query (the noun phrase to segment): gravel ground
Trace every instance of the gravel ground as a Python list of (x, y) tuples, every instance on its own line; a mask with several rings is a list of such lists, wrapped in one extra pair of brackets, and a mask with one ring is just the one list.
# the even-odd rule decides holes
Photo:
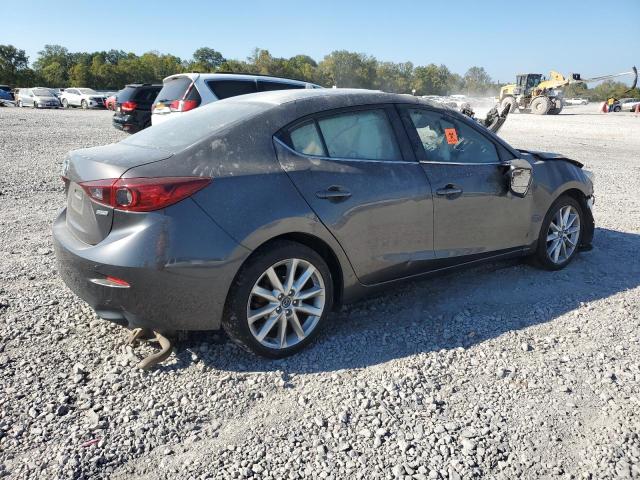
[(630, 114), (600, 115), (593, 106), (568, 108), (560, 116), (511, 115), (501, 134), (516, 147), (562, 152), (583, 162), (596, 173), (595, 248), (558, 273), (543, 272), (516, 261), (491, 264), (467, 271), (398, 286), (383, 295), (346, 307), (330, 317), (328, 327), (315, 345), (291, 359), (271, 361), (250, 356), (218, 333), (192, 335), (177, 342), (175, 355), (154, 371), (145, 373), (131, 368), (149, 347), (125, 348), (123, 330), (100, 320), (57, 278), (49, 225), (64, 201), (59, 172), (66, 151), (116, 141), (125, 136), (111, 127), (109, 111), (41, 111), (0, 108), (0, 478), (180, 478), (326, 478), (501, 479), (524, 478), (640, 478), (640, 193), (640, 118)]

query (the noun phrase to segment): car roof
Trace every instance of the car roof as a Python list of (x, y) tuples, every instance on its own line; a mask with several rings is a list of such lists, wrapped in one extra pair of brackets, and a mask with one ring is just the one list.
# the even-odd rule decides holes
[(141, 87), (161, 87), (164, 85), (160, 84), (142, 83), (144, 84), (137, 83), (133, 83), (135, 84), (126, 84), (125, 87), (132, 87), (136, 88)]
[(183, 77), (187, 77), (193, 80), (201, 78), (205, 80), (214, 79), (252, 80), (259, 79), (269, 81), (279, 81), (293, 84), (306, 85), (316, 85), (309, 82), (300, 80), (264, 75), (233, 73), (198, 73), (195, 72), (191, 73), (180, 73), (169, 76), (163, 79), (163, 82), (173, 79)]
[(272, 104), (274, 107), (295, 102), (299, 106), (308, 105), (311, 111), (317, 104), (318, 110), (323, 109), (338, 108), (351, 106), (384, 103), (411, 103), (435, 106), (441, 108), (441, 106), (427, 100), (408, 94), (402, 94), (388, 93), (376, 90), (345, 88), (333, 88), (329, 89), (297, 89), (279, 90), (242, 95), (228, 98), (220, 101), (229, 102), (243, 102)]

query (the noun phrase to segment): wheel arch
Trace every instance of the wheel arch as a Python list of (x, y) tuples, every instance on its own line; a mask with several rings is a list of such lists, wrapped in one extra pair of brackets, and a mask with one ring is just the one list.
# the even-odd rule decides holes
[[(322, 239), (317, 236), (308, 233), (300, 232), (288, 232), (270, 238), (262, 243), (253, 250), (247, 257), (237, 271), (240, 272), (247, 262), (255, 255), (269, 248), (273, 243), (284, 240), (301, 244), (310, 248), (320, 255), (327, 264), (332, 277), (333, 289), (333, 303), (334, 309), (342, 305), (344, 298), (345, 274), (344, 269), (336, 253), (330, 245)], [(227, 301), (230, 293), (229, 291), (227, 294)]]
[(582, 189), (572, 186), (571, 187), (560, 189), (554, 197), (550, 205), (557, 201), (561, 196), (566, 195), (576, 200), (582, 209), (586, 223), (583, 237), (580, 242), (581, 247), (588, 247), (591, 245), (595, 229), (594, 218), (588, 204), (588, 196)]

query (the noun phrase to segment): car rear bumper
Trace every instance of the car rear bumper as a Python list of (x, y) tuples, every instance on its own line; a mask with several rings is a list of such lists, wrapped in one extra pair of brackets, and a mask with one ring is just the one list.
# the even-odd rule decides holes
[[(101, 318), (132, 328), (141, 327), (161, 331), (219, 329), (227, 293), (237, 271), (249, 252), (234, 241), (201, 211), (190, 198), (159, 213), (142, 214), (132, 226), (130, 214), (120, 214), (126, 218), (114, 219), (114, 226), (110, 234), (97, 245), (89, 245), (77, 239), (66, 226), (66, 208), (59, 215), (53, 225), (54, 246), (60, 275), (69, 288), (92, 307)], [(108, 276), (126, 281), (130, 286), (115, 285), (106, 280)]]
[(130, 133), (134, 133), (143, 129), (144, 127), (139, 120), (139, 119), (131, 115), (122, 115), (114, 114), (114, 117), (112, 119), (112, 125), (117, 129)]

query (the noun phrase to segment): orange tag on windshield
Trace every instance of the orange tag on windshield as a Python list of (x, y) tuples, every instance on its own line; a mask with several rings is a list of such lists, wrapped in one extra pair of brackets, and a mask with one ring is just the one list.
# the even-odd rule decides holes
[(447, 143), (451, 145), (454, 145), (458, 143), (458, 138), (457, 133), (455, 128), (445, 128), (445, 135)]

